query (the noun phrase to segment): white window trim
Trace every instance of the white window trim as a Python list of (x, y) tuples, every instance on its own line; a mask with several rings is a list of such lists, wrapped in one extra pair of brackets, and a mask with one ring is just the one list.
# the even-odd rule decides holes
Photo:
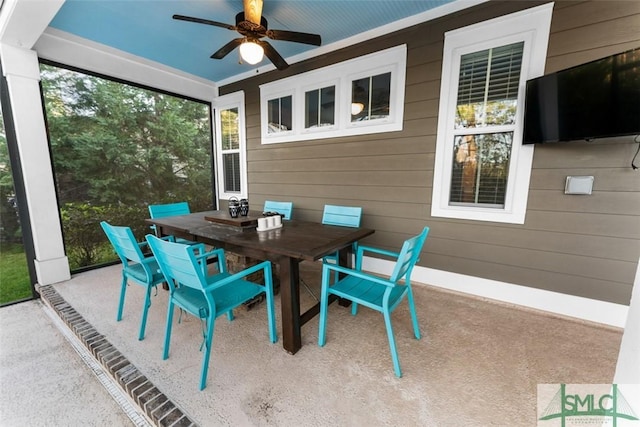
[[(245, 98), (244, 91), (241, 91), (215, 98), (212, 104), (214, 111), (215, 137), (214, 139), (215, 143), (216, 175), (217, 179), (216, 186), (219, 199), (228, 199), (232, 197), (243, 198), (247, 198), (248, 196), (246, 149), (246, 132), (245, 109)], [(233, 108), (238, 108), (239, 155), (241, 188), (241, 192), (224, 192), (224, 174), (222, 157), (221, 124), (221, 120), (220, 111)]]
[[(290, 142), (355, 135), (397, 131), (401, 131), (403, 127), (407, 45), (401, 45), (353, 59), (266, 84), (260, 85), (261, 121), (262, 144)], [(391, 72), (390, 117), (352, 124), (350, 115), (351, 93), (351, 81), (359, 78)], [(304, 124), (305, 91), (330, 86), (336, 84), (336, 111), (335, 124), (327, 129), (322, 127), (305, 129)], [(293, 95), (293, 115), (292, 119), (293, 129), (285, 133), (267, 134), (267, 101), (288, 94)], [(338, 76), (338, 79), (327, 79), (327, 76)]]
[[(519, 224), (524, 224), (526, 212), (533, 155), (533, 145), (522, 145), (524, 103), (526, 80), (540, 76), (544, 73), (550, 27), (553, 10), (553, 2), (543, 5), (445, 33), (442, 76), (434, 171), (431, 216)], [(458, 78), (461, 56), (465, 54), (517, 42), (524, 41), (522, 72), (519, 88), (516, 120), (506, 193), (505, 204), (503, 209), (449, 205), (449, 198), (452, 163), (455, 108), (457, 100)]]

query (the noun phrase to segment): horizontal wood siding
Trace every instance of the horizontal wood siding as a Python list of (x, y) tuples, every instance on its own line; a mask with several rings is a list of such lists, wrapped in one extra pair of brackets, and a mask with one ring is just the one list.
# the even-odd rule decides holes
[[(640, 253), (640, 178), (629, 166), (637, 145), (629, 138), (536, 146), (525, 225), (515, 225), (430, 217), (444, 32), (544, 3), (542, 2), (487, 2), (473, 8), (294, 65), (282, 72), (271, 72), (222, 87), (221, 94), (244, 90), (246, 95), (249, 189), (249, 199), (252, 206), (261, 206), (266, 199), (294, 201), (294, 218), (320, 221), (324, 204), (363, 206), (363, 226), (375, 228), (377, 232), (366, 240), (367, 244), (397, 249), (406, 238), (419, 232), (425, 224), (432, 228), (419, 265), (452, 272), (623, 304), (629, 303), (635, 270)], [(404, 129), (398, 132), (265, 145), (260, 144), (259, 85), (268, 82), (391, 47), (406, 43), (408, 48)], [(555, 2), (546, 70), (550, 72), (640, 46), (640, 2), (626, 1)], [(565, 178), (570, 175), (591, 175), (595, 177), (592, 196), (564, 195)]]

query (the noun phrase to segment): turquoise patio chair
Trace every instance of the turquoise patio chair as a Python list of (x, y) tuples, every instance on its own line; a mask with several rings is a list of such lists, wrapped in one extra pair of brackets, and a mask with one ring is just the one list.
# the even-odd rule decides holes
[[(151, 219), (169, 217), (169, 216), (186, 215), (191, 213), (188, 202), (175, 202), (177, 203), (159, 204), (149, 205), (148, 208)], [(175, 241), (179, 243), (190, 244), (196, 243), (187, 239), (179, 238), (175, 238)], [(155, 235), (159, 237), (157, 229), (155, 225), (151, 225), (150, 227), (154, 232)]]
[[(148, 311), (151, 304), (151, 289), (156, 287), (159, 283), (164, 282), (164, 278), (154, 257), (144, 255), (141, 249), (147, 245), (147, 242), (137, 242), (130, 228), (122, 226), (114, 226), (105, 221), (101, 221), (101, 226), (122, 263), (122, 278), (118, 309), (116, 320), (122, 321), (127, 284), (131, 281), (144, 287), (145, 289), (145, 297), (138, 340), (143, 340), (145, 332)], [(165, 239), (172, 240), (172, 236)]]
[[(322, 223), (326, 225), (331, 225), (358, 228), (360, 227), (362, 212), (362, 208), (360, 207), (332, 205), (325, 205), (323, 213)], [(323, 257), (323, 263), (327, 263), (338, 264), (338, 258), (339, 252), (334, 253)], [(357, 253), (357, 242), (354, 242), (352, 246), (352, 250), (354, 254)], [(336, 282), (338, 279), (338, 272), (334, 272), (335, 280)]]
[[(360, 226), (362, 211), (362, 207), (357, 207), (333, 205), (325, 205), (323, 211), (322, 224), (339, 226), (352, 227), (356, 228)], [(339, 251), (326, 256), (322, 258), (323, 263), (327, 263), (338, 264), (339, 258)], [(304, 280), (300, 281), (310, 294), (317, 300), (316, 296)], [(354, 242), (352, 246), (353, 253), (356, 253), (357, 247), (357, 242)], [(338, 272), (334, 272), (334, 281), (337, 281), (339, 276)]]
[[(420, 234), (405, 241), (399, 253), (377, 248), (360, 245), (356, 256), (356, 268), (352, 269), (330, 264), (323, 264), (318, 345), (324, 347), (326, 340), (326, 328), (329, 296), (332, 295), (352, 301), (352, 315), (357, 314), (357, 305), (362, 305), (382, 313), (384, 317), (393, 364), (395, 373), (398, 378), (402, 376), (391, 320), (391, 314), (406, 295), (413, 325), (414, 335), (417, 340), (421, 338), (413, 297), (410, 279), (413, 268), (418, 260), (420, 253), (428, 235), (429, 227), (425, 227)], [(362, 271), (362, 257), (368, 252), (397, 258), (396, 264), (391, 276), (387, 279)], [(332, 270), (346, 275), (334, 284), (330, 285), (330, 277)]]
[[(234, 274), (227, 272), (223, 248), (204, 253), (204, 244), (190, 245), (168, 242), (149, 234), (147, 240), (169, 285), (170, 289), (164, 346), (163, 359), (168, 359), (174, 311), (174, 305), (201, 319), (203, 323), (203, 335), (205, 351), (202, 363), (200, 382), (200, 391), (206, 387), (207, 376), (216, 318), (224, 313), (228, 314), (229, 320), (233, 320), (233, 309), (254, 298), (262, 293), (266, 293), (269, 339), (274, 344), (277, 340), (274, 306), (272, 271), (271, 262), (265, 261)], [(211, 275), (207, 273), (207, 257), (217, 257), (218, 273)], [(262, 270), (264, 281), (263, 285), (244, 279), (249, 275)]]
[(263, 212), (277, 212), (283, 215), (285, 220), (290, 220), (292, 215), (293, 205), (293, 202), (270, 201), (265, 201)]

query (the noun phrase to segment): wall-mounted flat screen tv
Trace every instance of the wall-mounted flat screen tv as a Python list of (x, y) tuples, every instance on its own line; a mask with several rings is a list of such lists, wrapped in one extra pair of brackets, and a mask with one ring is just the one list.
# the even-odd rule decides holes
[(527, 81), (525, 103), (523, 144), (542, 143), (593, 139), (598, 138), (640, 134), (640, 48), (638, 48)]

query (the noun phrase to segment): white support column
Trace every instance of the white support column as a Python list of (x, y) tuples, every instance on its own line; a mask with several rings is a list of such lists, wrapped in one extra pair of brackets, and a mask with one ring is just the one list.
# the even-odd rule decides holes
[[(639, 260), (635, 280), (632, 291), (632, 295), (626, 325), (624, 331), (618, 358), (614, 382), (620, 384), (635, 384), (640, 386), (640, 258)], [(640, 387), (635, 390), (638, 393), (636, 402), (640, 402)]]
[(39, 86), (40, 73), (37, 55), (35, 51), (2, 44), (0, 50), (3, 69), (7, 82), (24, 180), (35, 249), (35, 264), (38, 284), (45, 285), (69, 279), (70, 275), (68, 260), (65, 254), (54, 182)]

